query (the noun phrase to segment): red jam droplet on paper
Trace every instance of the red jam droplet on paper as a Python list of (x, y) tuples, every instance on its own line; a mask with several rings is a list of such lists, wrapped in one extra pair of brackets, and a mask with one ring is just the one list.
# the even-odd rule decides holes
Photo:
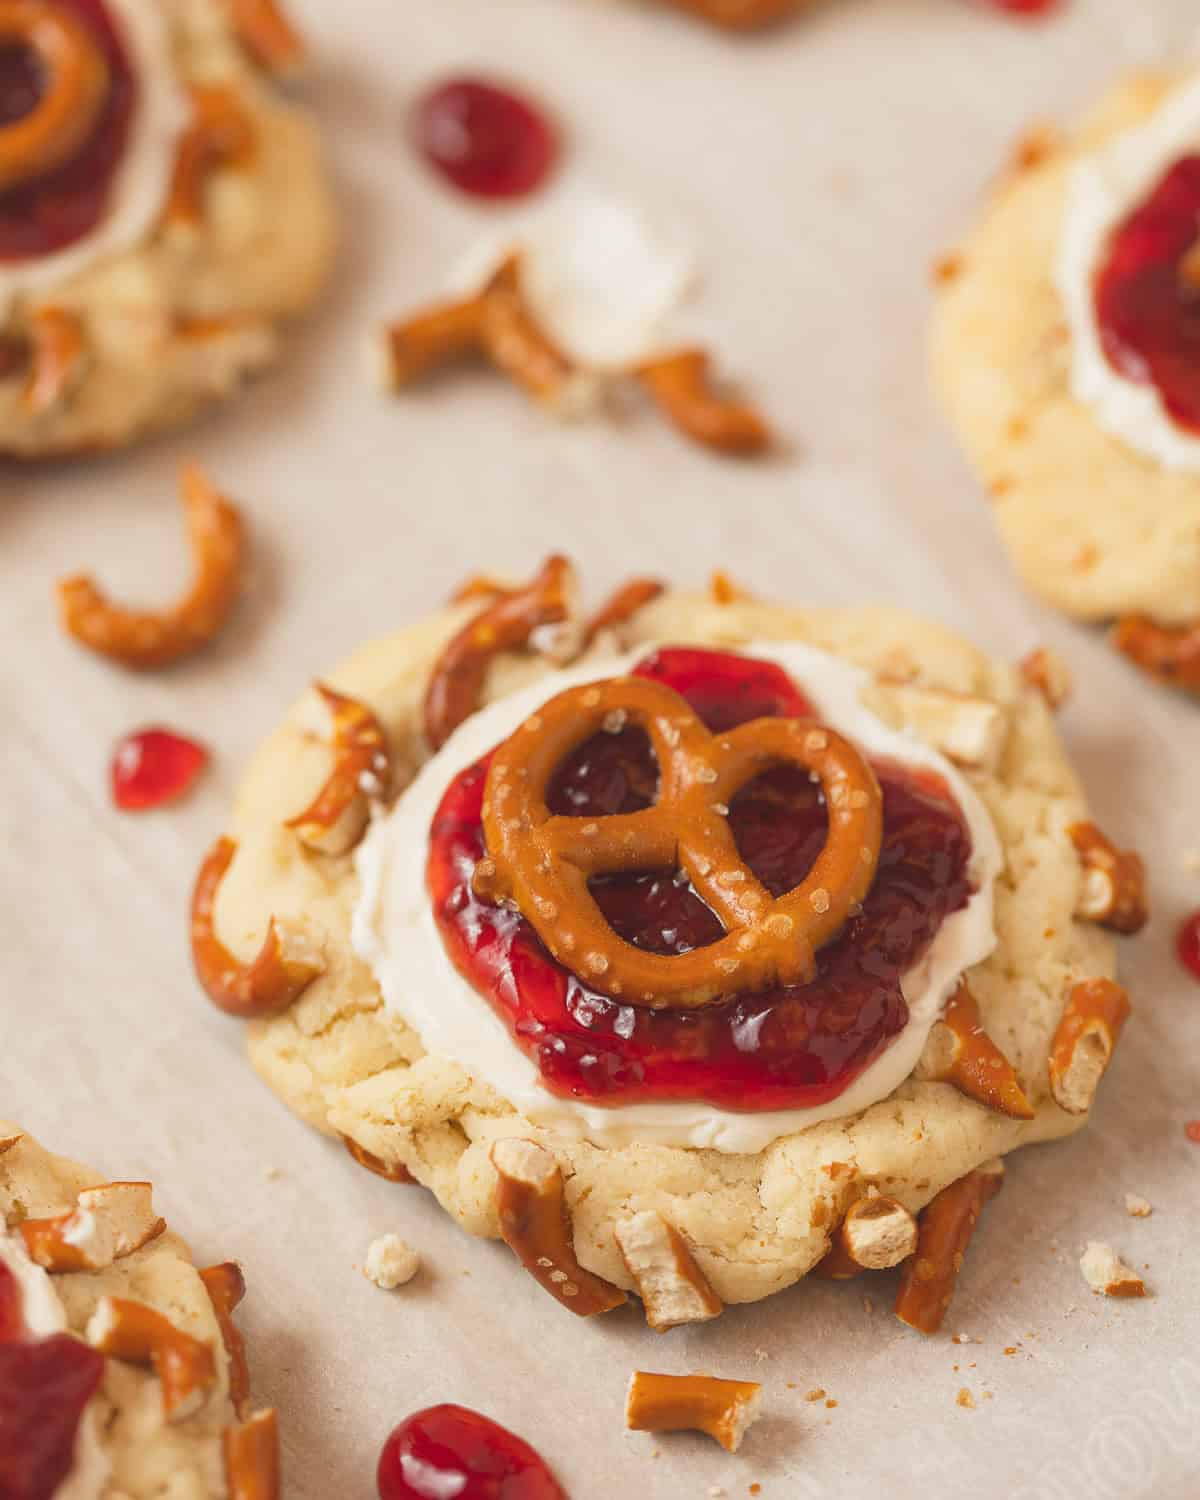
[(1177, 939), (1177, 952), (1180, 960), (1196, 979), (1200, 981), (1200, 910), (1191, 916), (1181, 925)]
[[(485, 847), (480, 821), (487, 760), (460, 774), (448, 788), (432, 825), (427, 879), (436, 919), (452, 963), (496, 1011), (551, 1093), (611, 1106), (642, 1100), (701, 1100), (723, 1109), (747, 1111), (807, 1107), (836, 1098), (908, 1022), (900, 977), (923, 955), (944, 920), (969, 899), (970, 838), (961, 814), (940, 778), (884, 763), (875, 766), (884, 793), (884, 837), (876, 880), (860, 914), (820, 954), (814, 983), (739, 996), (697, 1011), (656, 1011), (624, 1005), (592, 990), (553, 960), (520, 913), (479, 902), (470, 880)], [(819, 788), (797, 769), (780, 769), (756, 779), (736, 797), (729, 816), (742, 857), (774, 896), (785, 894), (806, 876), (826, 839), (827, 819)], [(784, 672), (772, 664), (721, 652), (679, 649), (657, 652), (636, 670), (680, 691), (710, 727), (725, 728), (765, 715), (808, 716), (813, 710)], [(683, 876), (666, 872), (606, 877), (591, 886), (597, 902), (618, 935), (650, 952), (681, 953), (719, 939), (721, 924)], [(658, 777), (646, 735), (631, 727), (593, 737), (562, 763), (546, 799), (555, 814), (595, 817), (630, 812), (651, 804)]]
[[(0, 263), (24, 260), (46, 255), (75, 243), (95, 228), (108, 208), (110, 191), (123, 155), (137, 99), (137, 87), (125, 49), (102, 0), (55, 0), (56, 5), (75, 14), (93, 29), (107, 60), (110, 74), (109, 98), (89, 139), (72, 159), (45, 176), (0, 193)], [(20, 49), (0, 49), (0, 125), (22, 117), (37, 100), (41, 83), (27, 53)]]
[(424, 96), (417, 104), (413, 118), (414, 141), (429, 163), (462, 192), (487, 198), (509, 198), (527, 195), (542, 183), (558, 154), (558, 142), (551, 124), (535, 107), (516, 95), (479, 79), (463, 78), (447, 81)]
[(1011, 14), (1027, 16), (1043, 16), (1060, 8), (1064, 0), (986, 0), (993, 8)]
[(64, 1334), (30, 1343), (0, 1343), (0, 1495), (6, 1500), (50, 1500), (72, 1467), (78, 1426), (85, 1407), (102, 1379), (105, 1357), (77, 1339)]
[(1114, 231), (1105, 260), (1096, 272), (1094, 302), (1103, 348), (1113, 369), (1130, 381), (1155, 387), (1170, 418), (1185, 428), (1200, 432), (1200, 286), (1191, 285), (1181, 270), (1184, 259), (1200, 237), (1200, 154), (1182, 158), (1166, 173), (1150, 194)]
[(123, 811), (141, 811), (156, 808), (181, 796), (188, 791), (209, 761), (208, 751), (197, 743), (163, 728), (151, 728), (126, 736), (118, 745), (112, 759), (111, 778), (113, 801)]
[(380, 1500), (568, 1500), (565, 1493), (535, 1450), (525, 1441), (481, 1414), (457, 1405), (447, 1404), (426, 1409), (407, 1418), (389, 1436), (378, 1463), (377, 1480)]
[(25, 1333), (20, 1287), (14, 1274), (4, 1262), (0, 1260), (0, 1344), (24, 1339)]

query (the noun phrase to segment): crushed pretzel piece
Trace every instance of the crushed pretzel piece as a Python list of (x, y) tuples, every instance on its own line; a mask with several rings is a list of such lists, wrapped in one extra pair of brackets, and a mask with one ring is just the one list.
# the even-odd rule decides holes
[(631, 1378), (626, 1400), (626, 1425), (629, 1430), (656, 1432), (691, 1430), (707, 1434), (729, 1452), (737, 1451), (748, 1428), (758, 1418), (761, 1401), (761, 1385), (756, 1382), (724, 1380), (705, 1375), (678, 1376), (635, 1371)]
[(396, 390), (428, 372), (466, 356), (482, 353), (483, 293), (460, 301), (438, 304), (405, 320), (386, 325), (381, 332), (379, 370), (380, 382), (385, 389)]
[(256, 127), (233, 90), (219, 85), (192, 85), (191, 90), (192, 120), (180, 139), (165, 211), (165, 222), (173, 232), (193, 232), (203, 223), (205, 216), (205, 196), (210, 175), (220, 169), (242, 166), (252, 158), (257, 144)]
[(708, 590), (711, 601), (721, 607), (751, 600), (752, 596), (732, 579), (724, 569), (713, 570), (710, 576)]
[(475, 573), (464, 579), (450, 594), (447, 602), (452, 605), (457, 605), (478, 600), (490, 602), (501, 596), (509, 596), (514, 590), (512, 586), (499, 580), (491, 575), (483, 573)]
[(484, 291), (481, 336), (484, 349), (495, 367), (510, 376), (538, 401), (568, 411), (582, 403), (588, 383), (579, 373), (572, 362), (539, 326), (530, 310), (522, 292), (520, 255), (509, 256), (495, 272)]
[(530, 1274), (548, 1292), (576, 1315), (585, 1317), (607, 1312), (627, 1302), (624, 1292), (580, 1266), (572, 1244), (561, 1169), (550, 1152), (528, 1140), (512, 1137), (495, 1142), (489, 1156), (497, 1174), (496, 1205), (501, 1235)]
[(434, 750), (440, 749), (452, 732), (478, 708), (488, 668), (497, 655), (526, 647), (533, 631), (540, 626), (561, 623), (569, 617), (573, 577), (572, 567), (564, 557), (552, 554), (529, 584), (496, 599), (463, 627), (446, 645), (430, 673), (424, 704), (424, 722), (427, 739)]
[(1041, 647), (1031, 651), (1018, 663), (1018, 669), (1025, 682), (1038, 691), (1052, 711), (1056, 711), (1068, 701), (1073, 690), (1073, 680), (1071, 672), (1065, 661), (1051, 648)]
[(884, 684), (900, 711), (907, 727), (957, 765), (989, 772), (997, 770), (1008, 738), (1009, 722), (1005, 709), (992, 701), (953, 692), (886, 680)]
[(308, 60), (307, 49), (301, 36), (282, 8), (278, 0), (231, 0), (233, 26), (241, 43), (261, 67), (276, 77), (292, 78), (303, 72)]
[(1091, 1241), (1087, 1245), (1079, 1263), (1082, 1274), (1094, 1293), (1116, 1298), (1140, 1298), (1148, 1295), (1144, 1280), (1123, 1261), (1113, 1248), (1103, 1243)]
[(228, 1500), (280, 1500), (280, 1467), (276, 1409), (264, 1409), (224, 1430), (222, 1444)]
[(52, 1272), (106, 1269), (116, 1260), (131, 1255), (164, 1232), (166, 1222), (153, 1211), (151, 1184), (144, 1182), (114, 1182), (81, 1190), (74, 1210), (52, 1218), (26, 1219), (19, 1227), (28, 1254), (35, 1263)]
[(204, 1404), (218, 1377), (212, 1349), (175, 1326), (166, 1317), (143, 1303), (104, 1295), (87, 1323), (86, 1340), (102, 1354), (127, 1362), (152, 1366), (161, 1384), (164, 1417), (170, 1423), (180, 1422), (195, 1414)]
[(245, 1295), (245, 1279), (240, 1267), (235, 1262), (225, 1262), (200, 1270), (199, 1275), (210, 1298), (229, 1362), (228, 1384), (230, 1400), (239, 1419), (244, 1417), (250, 1388), (244, 1340), (233, 1318), (233, 1313)]
[(898, 1319), (928, 1336), (938, 1331), (951, 1301), (964, 1256), (984, 1205), (1001, 1188), (1004, 1169), (1002, 1161), (995, 1160), (951, 1183), (931, 1200), (919, 1216), (917, 1250), (903, 1266), (894, 1311)]
[(369, 1246), (363, 1267), (363, 1275), (382, 1290), (392, 1290), (411, 1281), (416, 1276), (421, 1264), (419, 1254), (405, 1241), (396, 1234), (386, 1234), (375, 1239)]
[(249, 963), (238, 962), (216, 935), (214, 909), (219, 886), (238, 848), (234, 841), (225, 837), (218, 840), (199, 869), (193, 893), (191, 913), (191, 944), (194, 967), (202, 987), (216, 1006), (227, 1013), (246, 1019), (276, 1014), (289, 1007), (323, 971), (303, 934), (272, 917), (258, 955)]
[(644, 1305), (647, 1324), (656, 1331), (663, 1332), (683, 1324), (707, 1321), (721, 1315), (724, 1304), (711, 1287), (680, 1233), (656, 1211), (648, 1210), (619, 1221), (614, 1230), (618, 1248)]
[(1153, 1212), (1153, 1206), (1148, 1200), (1137, 1194), (1125, 1193), (1124, 1198), (1125, 1208), (1128, 1215), (1137, 1218), (1149, 1218)]
[(342, 1135), (341, 1139), (348, 1152), (357, 1163), (374, 1174), (394, 1183), (410, 1184), (416, 1181), (403, 1164), (387, 1162), (367, 1150), (349, 1136)]
[(771, 443), (771, 431), (759, 414), (749, 405), (719, 395), (713, 388), (709, 355), (702, 349), (686, 349), (644, 362), (633, 372), (660, 410), (685, 436), (706, 447), (726, 454), (746, 456), (763, 452)]
[(1067, 832), (1079, 855), (1084, 876), (1075, 914), (1083, 920), (1094, 921), (1121, 933), (1130, 934), (1140, 931), (1148, 919), (1149, 914), (1146, 896), (1144, 862), (1135, 852), (1119, 850), (1093, 822), (1080, 822), (1071, 826)]
[(1110, 1063), (1122, 1030), (1131, 1010), (1127, 994), (1121, 986), (1109, 979), (1093, 979), (1074, 984), (1069, 991), (1063, 1014), (1051, 1043), (1049, 1062), (1049, 1081), (1054, 1100), (1068, 1113), (1083, 1114), (1089, 1110), (1100, 1081)]
[(1140, 668), (1161, 681), (1190, 692), (1200, 692), (1200, 621), (1176, 627), (1160, 625), (1145, 615), (1129, 615), (1119, 619), (1113, 634), (1114, 645)]
[(333, 724), (333, 766), (325, 783), (307, 808), (285, 822), (308, 848), (327, 855), (345, 855), (360, 841), (369, 820), (371, 803), (385, 796), (390, 778), (390, 763), (385, 735), (377, 717), (366, 705), (319, 682), (314, 687), (328, 711)]
[(898, 1200), (871, 1190), (850, 1207), (839, 1229), (839, 1237), (850, 1259), (866, 1270), (882, 1270), (898, 1265), (916, 1250), (918, 1234), (917, 1220)]
[(983, 1029), (977, 1000), (963, 978), (947, 1005), (943, 1016), (932, 1029), (918, 1067), (918, 1076), (926, 1080), (948, 1083), (987, 1108), (1016, 1119), (1033, 1119), (1035, 1111), (1026, 1096), (1013, 1066)]
[(664, 592), (666, 586), (655, 578), (633, 578), (620, 586), (588, 620), (583, 630), (583, 645), (591, 645), (601, 633), (617, 629)]
[(49, 306), (37, 310), (30, 316), (28, 339), (28, 373), (22, 395), (22, 404), (27, 415), (35, 418), (57, 409), (78, 385), (86, 369), (89, 356), (82, 323), (77, 315), (61, 307)]
[(11, 1135), (0, 1135), (0, 1156), (4, 1155), (20, 1143), (25, 1138), (23, 1133), (18, 1132)]
[(753, 29), (769, 25), (794, 14), (803, 0), (666, 0), (669, 4), (723, 29), (736, 31)]
[(195, 566), (193, 583), (180, 604), (159, 612), (131, 610), (110, 602), (89, 577), (81, 575), (59, 581), (58, 596), (62, 621), (69, 634), (89, 649), (133, 670), (166, 666), (202, 648), (217, 636), (233, 610), (240, 583), (245, 546), (243, 526), (238, 511), (217, 492), (198, 465), (190, 463), (181, 470), (181, 494)]

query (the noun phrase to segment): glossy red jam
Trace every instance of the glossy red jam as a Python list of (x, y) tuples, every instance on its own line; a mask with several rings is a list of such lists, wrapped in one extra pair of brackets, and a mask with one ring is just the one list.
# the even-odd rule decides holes
[(1129, 380), (1155, 387), (1168, 414), (1181, 426), (1200, 431), (1200, 287), (1190, 284), (1181, 271), (1181, 263), (1200, 237), (1200, 155), (1190, 155), (1174, 164), (1144, 201), (1115, 229), (1106, 258), (1095, 277), (1094, 301), (1103, 348), (1113, 368)]
[(155, 808), (186, 794), (209, 761), (208, 751), (200, 744), (162, 728), (151, 728), (128, 735), (119, 742), (114, 752), (110, 773), (112, 795), (115, 806), (124, 811), (141, 811)]
[[(99, 223), (108, 204), (111, 186), (127, 141), (137, 90), (127, 54), (102, 0), (54, 0), (58, 6), (78, 14), (94, 31), (109, 63), (111, 85), (108, 99), (91, 137), (73, 159), (46, 176), (0, 193), (0, 262), (28, 259), (63, 249), (85, 236)], [(35, 66), (24, 50), (8, 48), (0, 51), (0, 121), (9, 123), (27, 113), (37, 99), (41, 83)]]
[(1181, 925), (1177, 938), (1177, 953), (1180, 960), (1196, 979), (1200, 981), (1200, 910), (1193, 914)]
[(532, 105), (516, 95), (478, 78), (450, 79), (424, 96), (413, 111), (413, 135), (418, 148), (432, 166), (462, 192), (488, 198), (512, 198), (530, 193), (542, 183), (558, 154), (558, 140), (549, 120)]
[[(624, 1005), (591, 990), (553, 960), (520, 913), (480, 903), (470, 883), (484, 846), (480, 817), (487, 761), (456, 777), (442, 800), (431, 830), (428, 878), (436, 919), (454, 965), (490, 1003), (553, 1093), (603, 1104), (648, 1100), (702, 1100), (731, 1111), (808, 1107), (836, 1098), (908, 1020), (900, 977), (924, 953), (944, 919), (969, 899), (970, 838), (960, 812), (941, 781), (882, 763), (875, 767), (884, 793), (884, 838), (876, 881), (860, 915), (819, 956), (816, 980), (689, 1011), (655, 1011)], [(743, 858), (774, 895), (783, 894), (804, 879), (824, 842), (827, 821), (819, 788), (799, 771), (776, 770), (745, 787), (729, 814)], [(810, 707), (785, 674), (771, 664), (719, 652), (666, 649), (636, 669), (680, 691), (714, 730), (764, 715), (807, 716)], [(664, 873), (603, 878), (591, 887), (602, 910), (623, 938), (656, 953), (683, 952), (718, 939), (721, 925), (682, 875)], [(656, 768), (643, 732), (631, 728), (592, 738), (559, 768), (548, 800), (555, 813), (594, 817), (645, 808), (655, 795)]]
[(992, 8), (1008, 13), (1029, 16), (1039, 16), (1048, 14), (1062, 7), (1063, 0), (986, 0)]
[(0, 1496), (5, 1500), (49, 1500), (72, 1467), (77, 1431), (84, 1409), (101, 1381), (105, 1358), (79, 1340), (64, 1334), (33, 1342), (0, 1343)]
[(380, 1500), (568, 1500), (541, 1457), (528, 1443), (483, 1415), (458, 1405), (447, 1404), (426, 1409), (407, 1418), (389, 1436), (378, 1464), (377, 1481)]

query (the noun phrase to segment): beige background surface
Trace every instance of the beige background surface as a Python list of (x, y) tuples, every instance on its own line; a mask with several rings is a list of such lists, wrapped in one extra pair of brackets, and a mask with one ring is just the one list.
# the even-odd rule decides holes
[[(1091, 634), (1048, 615), (1016, 591), (977, 490), (924, 391), (926, 277), (1024, 120), (1081, 102), (1125, 62), (1179, 55), (1195, 28), (1192, 0), (1079, 0), (1053, 25), (1015, 26), (959, 0), (845, 0), (769, 40), (730, 43), (663, 13), (594, 0), (309, 0), (304, 7), (323, 58), (310, 94), (326, 119), (348, 226), (342, 272), (324, 311), (296, 338), (283, 371), (193, 433), (123, 458), (43, 471), (0, 469), (0, 746), (0, 1112), (110, 1174), (153, 1177), (172, 1221), (203, 1257), (238, 1256), (251, 1283), (246, 1315), (259, 1394), (283, 1406), (288, 1493), (297, 1500), (370, 1497), (376, 1451), (392, 1423), (421, 1404), (452, 1398), (485, 1409), (539, 1444), (574, 1497), (743, 1495), (757, 1481), (766, 1499), (969, 1493), (990, 1500), (1192, 1496), (1200, 1466), (1200, 1355), (1194, 1253), (1199, 1149), (1184, 1140), (1183, 1121), (1200, 1115), (1200, 991), (1174, 963), (1170, 936), (1200, 889), (1183, 856), (1200, 845), (1195, 756), (1200, 711), (1143, 683)], [(1018, 1160), (971, 1253), (946, 1336), (925, 1342), (891, 1318), (889, 1277), (868, 1288), (813, 1285), (660, 1341), (630, 1312), (590, 1326), (571, 1321), (495, 1248), (460, 1236), (420, 1192), (376, 1182), (289, 1118), (242, 1061), (239, 1031), (201, 1000), (188, 973), (183, 912), (194, 865), (221, 822), (240, 763), (296, 691), (357, 641), (426, 611), (462, 573), (484, 566), (522, 572), (551, 544), (576, 554), (596, 592), (636, 568), (696, 583), (717, 563), (762, 593), (815, 602), (886, 601), (929, 612), (1007, 656), (1050, 640), (1075, 666), (1081, 689), (1063, 724), (1104, 825), (1151, 856), (1156, 919), (1124, 955), (1137, 1013), (1090, 1133)], [(377, 318), (423, 299), (491, 215), (441, 192), (403, 143), (405, 102), (426, 80), (467, 64), (511, 72), (561, 111), (573, 164), (667, 207), (693, 232), (708, 276), (704, 307), (729, 369), (742, 372), (796, 447), (792, 459), (741, 469), (689, 449), (653, 421), (555, 429), (494, 378), (466, 374), (387, 405), (363, 381), (360, 345)], [(219, 649), (183, 671), (138, 680), (105, 669), (59, 637), (50, 600), (52, 578), (86, 563), (126, 596), (169, 597), (183, 573), (172, 473), (192, 451), (250, 508), (256, 531), (255, 591)], [(621, 1432), (622, 1388), (633, 1365), (761, 1378), (768, 1412), (737, 1459), (690, 1437), (654, 1440)], [(187, 806), (140, 819), (112, 812), (105, 783), (109, 746), (122, 731), (157, 720), (200, 735), (214, 747), (216, 767)], [(1109, 1239), (1147, 1273), (1153, 1300), (1115, 1305), (1089, 1296), (1075, 1265), (1085, 1238)], [(387, 1296), (356, 1274), (369, 1240), (396, 1229), (421, 1249), (428, 1268), (408, 1290)], [(1149, 1222), (1125, 1216), (1126, 1190), (1153, 1200)], [(820, 1385), (838, 1407), (802, 1400)]]

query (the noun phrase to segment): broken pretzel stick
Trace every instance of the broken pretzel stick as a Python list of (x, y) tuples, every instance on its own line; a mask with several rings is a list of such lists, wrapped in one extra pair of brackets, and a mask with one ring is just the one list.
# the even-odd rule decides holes
[(711, 1287), (680, 1233), (657, 1212), (649, 1209), (619, 1221), (614, 1230), (618, 1248), (643, 1303), (647, 1324), (657, 1332), (664, 1332), (678, 1325), (707, 1321), (721, 1315), (724, 1304)]
[(306, 45), (277, 0), (231, 0), (231, 13), (234, 29), (243, 46), (263, 69), (277, 77), (290, 78), (302, 72), (308, 60)]
[(947, 1004), (943, 1017), (933, 1027), (919, 1066), (919, 1075), (922, 1079), (949, 1084), (987, 1108), (1014, 1119), (1029, 1120), (1035, 1115), (1012, 1065), (984, 1030), (977, 1001), (964, 978)]
[(1147, 673), (1171, 685), (1192, 692), (1200, 692), (1200, 621), (1177, 627), (1159, 625), (1146, 615), (1128, 615), (1119, 620), (1115, 628), (1113, 638), (1116, 647)]
[(75, 314), (63, 308), (51, 306), (39, 309), (30, 316), (28, 335), (28, 372), (21, 399), (26, 414), (31, 417), (39, 417), (57, 408), (78, 384), (87, 366), (88, 354), (82, 322)]
[(1145, 886), (1145, 865), (1136, 852), (1119, 850), (1093, 822), (1081, 822), (1072, 825), (1067, 831), (1080, 858), (1084, 876), (1076, 911), (1076, 917), (1099, 923), (1125, 935), (1141, 931), (1149, 916)]
[(245, 1296), (245, 1279), (240, 1267), (235, 1262), (226, 1262), (200, 1270), (199, 1275), (210, 1298), (229, 1362), (228, 1384), (230, 1400), (239, 1419), (243, 1416), (249, 1395), (249, 1376), (243, 1338), (233, 1319), (233, 1312)]
[(318, 682), (315, 687), (330, 715), (333, 727), (333, 768), (319, 792), (306, 809), (287, 821), (286, 826), (293, 829), (303, 844), (317, 852), (332, 855), (345, 854), (359, 842), (369, 819), (371, 802), (386, 794), (390, 770), (386, 741), (379, 720), (367, 706)]
[(194, 85), (191, 90), (193, 117), (180, 139), (165, 211), (165, 222), (173, 228), (194, 229), (205, 219), (205, 194), (211, 174), (220, 169), (245, 164), (253, 155), (257, 139), (255, 125), (232, 90), (217, 85)]
[(248, 1419), (229, 1426), (224, 1430), (222, 1442), (228, 1500), (278, 1500), (280, 1492), (280, 1469), (277, 1418), (274, 1408), (257, 1412)]
[(1049, 1060), (1049, 1078), (1052, 1095), (1061, 1108), (1072, 1114), (1084, 1114), (1090, 1108), (1100, 1081), (1110, 1063), (1122, 1030), (1131, 1010), (1127, 994), (1120, 985), (1109, 979), (1093, 979), (1074, 984), (1069, 992), (1066, 1005), (1051, 1044)]
[(584, 627), (583, 642), (585, 646), (591, 645), (602, 632), (617, 629), (665, 591), (665, 585), (658, 580), (650, 578), (633, 578), (618, 588), (590, 618)]
[(705, 1433), (730, 1452), (736, 1452), (748, 1428), (758, 1417), (761, 1398), (761, 1385), (754, 1382), (733, 1381), (702, 1375), (677, 1376), (636, 1371), (631, 1378), (626, 1401), (626, 1427), (631, 1430), (654, 1432), (692, 1430)]
[(115, 1182), (81, 1190), (74, 1210), (52, 1218), (26, 1219), (18, 1228), (31, 1260), (52, 1273), (101, 1270), (138, 1250), (164, 1232), (166, 1222), (153, 1211), (151, 1184), (143, 1182)]
[(962, 1262), (984, 1204), (999, 1190), (1003, 1179), (1004, 1165), (998, 1158), (956, 1180), (934, 1197), (919, 1216), (917, 1250), (903, 1266), (894, 1312), (901, 1321), (926, 1335), (937, 1333), (952, 1299)]
[(681, 432), (699, 444), (727, 454), (748, 455), (762, 452), (772, 442), (769, 428), (755, 410), (747, 404), (722, 397), (712, 387), (709, 354), (699, 349), (687, 349), (642, 362), (633, 372), (663, 413)]
[(161, 1384), (164, 1418), (175, 1424), (195, 1414), (204, 1404), (217, 1378), (215, 1360), (211, 1348), (175, 1326), (166, 1317), (143, 1303), (107, 1296), (100, 1300), (87, 1326), (86, 1340), (102, 1354), (124, 1361), (152, 1366)]

